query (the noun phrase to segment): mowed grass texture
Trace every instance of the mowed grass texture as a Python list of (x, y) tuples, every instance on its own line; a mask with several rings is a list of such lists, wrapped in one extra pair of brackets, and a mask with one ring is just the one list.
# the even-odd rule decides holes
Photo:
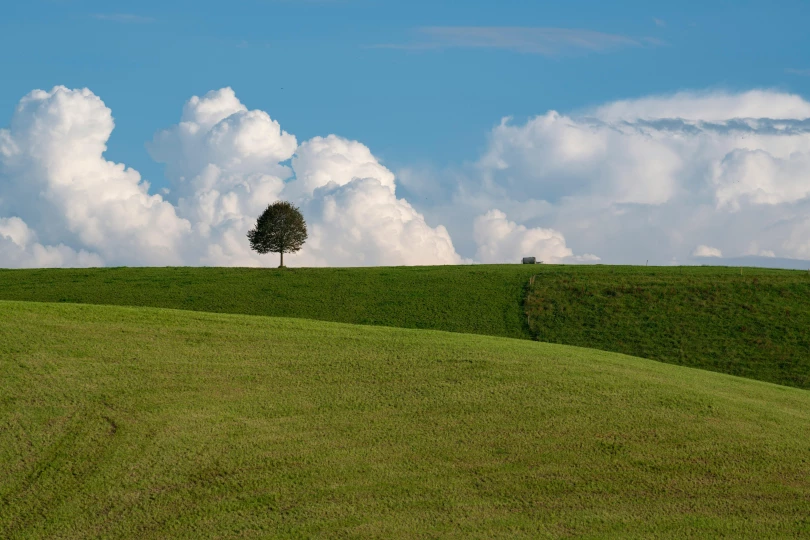
[(568, 267), (543, 266), (532, 281), (525, 304), (532, 333), (537, 340), (613, 351), (675, 364), (697, 367), (806, 389), (810, 388), (810, 272), (781, 270), (698, 267), (653, 268), (608, 266)]
[(294, 317), (352, 323), (441, 330), (522, 338), (587, 347), (732, 374), (810, 390), (810, 272), (744, 268), (702, 267), (657, 267), (514, 265), (328, 269), (148, 268), (0, 270), (0, 299), (146, 306), (217, 312)]
[(523, 340), (300, 320), (102, 306), (0, 302), (0, 538), (46, 537), (51, 538), (397, 537), (526, 538), (575, 536), (662, 537), (794, 537), (810, 534), (810, 392), (609, 353)]
[(531, 338), (522, 305), (525, 288), (534, 266), (510, 265), (477, 265), (471, 266), (271, 269), (223, 268), (132, 268), (0, 270), (0, 299), (13, 300), (159, 307), (213, 312), (305, 318), (338, 322), (430, 329), (511, 337)]

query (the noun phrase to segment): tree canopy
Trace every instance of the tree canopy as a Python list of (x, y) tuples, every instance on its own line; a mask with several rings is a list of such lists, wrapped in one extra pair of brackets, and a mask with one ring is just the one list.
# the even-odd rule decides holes
[(307, 230), (305, 221), (299, 209), (288, 201), (278, 201), (269, 205), (259, 217), (254, 228), (249, 231), (247, 235), (252, 249), (260, 254), (273, 253), (279, 253), (281, 257), (280, 266), (283, 267), (283, 253), (293, 253), (299, 251), (307, 239)]

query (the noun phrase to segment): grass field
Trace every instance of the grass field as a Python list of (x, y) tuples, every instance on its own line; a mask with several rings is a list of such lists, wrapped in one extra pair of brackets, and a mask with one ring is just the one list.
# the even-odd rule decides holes
[(73, 270), (0, 270), (0, 299), (161, 307), (216, 312), (295, 317), (353, 323), (441, 330), (524, 338), (600, 349), (810, 389), (810, 272), (756, 269), (705, 267), (647, 267), (523, 265), (327, 269), (131, 268)]
[(599, 351), (519, 340), (430, 331), (339, 324), (316, 321), (88, 305), (0, 302), (0, 538), (170, 537), (425, 537), (490, 538), (587, 536), (654, 537), (794, 537), (810, 535), (810, 392)]
[(519, 265), (477, 265), (471, 266), (274, 269), (219, 268), (131, 268), (0, 270), (0, 299), (11, 300), (103, 304), (173, 308), (200, 311), (304, 318), (329, 321), (413, 328), (422, 328), (510, 337), (530, 337), (522, 305), (525, 287), (533, 268)]
[(745, 268), (741, 273), (739, 268), (701, 267), (650, 268), (605, 266), (575, 267), (543, 266), (531, 285), (525, 305), (533, 335), (538, 340), (613, 351), (675, 364), (697, 367), (806, 389), (810, 388), (810, 272)]

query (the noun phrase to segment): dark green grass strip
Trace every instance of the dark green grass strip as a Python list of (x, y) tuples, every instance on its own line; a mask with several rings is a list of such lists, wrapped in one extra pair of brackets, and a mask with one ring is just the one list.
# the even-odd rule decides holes
[(339, 322), (430, 329), (511, 337), (530, 338), (522, 305), (524, 289), (533, 268), (519, 265), (485, 266), (472, 266), (361, 268), (263, 269), (226, 268), (135, 268), (0, 270), (0, 299), (11, 300), (102, 304), (159, 307), (213, 312), (296, 317)]
[(810, 392), (603, 352), (528, 341), (439, 332), (139, 308), (0, 302), (0, 538), (229, 538), (233, 537), (498, 538), (620, 537), (625, 538), (794, 538), (810, 535)]
[(810, 388), (810, 272), (752, 269), (705, 267), (646, 268), (642, 267), (562, 267), (540, 266), (525, 302), (531, 329), (537, 340), (601, 349), (803, 388)]

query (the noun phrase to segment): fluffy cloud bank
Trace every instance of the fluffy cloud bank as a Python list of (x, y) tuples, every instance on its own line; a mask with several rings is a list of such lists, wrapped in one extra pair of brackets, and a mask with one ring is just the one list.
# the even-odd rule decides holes
[[(131, 264), (155, 264), (180, 262), (175, 255), (178, 242), (191, 226), (177, 215), (174, 207), (159, 196), (149, 194), (149, 186), (136, 171), (105, 160), (102, 156), (113, 127), (111, 112), (100, 99), (87, 90), (74, 91), (58, 86), (50, 92), (34, 91), (20, 101), (12, 120), (11, 129), (0, 131), (0, 216), (17, 217), (49, 244), (64, 244), (93, 253), (102, 260)], [(37, 261), (40, 243), (14, 243)], [(49, 252), (64, 251), (58, 247), (43, 247)], [(100, 260), (83, 257), (88, 264)], [(54, 257), (42, 262), (58, 262)], [(64, 263), (71, 264), (69, 256)]]
[(147, 147), (154, 159), (163, 164), (171, 189), (164, 195), (155, 194), (137, 171), (103, 157), (114, 124), (112, 113), (93, 92), (57, 87), (48, 92), (36, 90), (20, 100), (8, 129), (0, 129), (0, 266), (197, 265), (275, 266), (278, 256), (260, 256), (250, 250), (245, 234), (266, 205), (278, 199), (291, 200), (303, 209), (311, 234), (303, 250), (287, 259), (291, 265), (395, 265), (517, 261), (528, 254), (546, 262), (683, 263), (713, 257), (810, 258), (810, 103), (798, 96), (766, 90), (741, 93), (685, 93), (614, 102), (572, 115), (550, 111), (518, 125), (506, 118), (490, 132), (488, 149), (472, 164), (447, 170), (451, 183), (413, 171), (402, 171), (398, 179), (363, 143), (331, 135), (300, 142), (265, 111), (249, 110), (229, 87), (187, 101), (178, 122), (157, 133)]
[(722, 253), (719, 249), (708, 246), (700, 245), (693, 251), (692, 256), (697, 257), (722, 257)]
[(77, 252), (61, 244), (57, 246), (44, 246), (36, 241), (36, 236), (30, 229), (23, 220), (17, 217), (10, 218), (0, 218), (0, 254), (7, 266), (12, 267), (30, 268), (39, 267), (89, 267), (103, 265), (101, 257), (83, 251)]
[(484, 207), (501, 209), (530, 225), (536, 220), (565, 234), (568, 246), (575, 251), (598, 254), (605, 262), (687, 262), (694, 256), (706, 256), (705, 250), (695, 251), (695, 246), (711, 242), (713, 255), (751, 255), (806, 258), (810, 252), (807, 224), (810, 213), (810, 104), (798, 96), (770, 91), (754, 91), (738, 94), (716, 93), (687, 93), (617, 102), (571, 116), (552, 111), (517, 125), (506, 119), (493, 129), (488, 148), (453, 195), (452, 204), (472, 207), (471, 216)]
[(564, 237), (558, 230), (539, 228), (528, 228), (508, 220), (506, 215), (496, 208), (475, 219), (474, 226), (474, 236), (478, 249), (476, 255), (478, 261), (486, 263), (496, 263), (520, 260), (524, 254), (532, 254), (539, 261), (547, 263), (599, 262), (599, 257), (592, 255), (575, 257), (571, 249), (567, 247)]
[(186, 105), (180, 123), (157, 134), (149, 147), (152, 157), (166, 165), (167, 176), (171, 182), (179, 214), (188, 219), (196, 234), (185, 257), (187, 264), (237, 265), (276, 265), (275, 257), (260, 256), (250, 251), (244, 235), (267, 204), (279, 199), (291, 200), (300, 206), (309, 223), (310, 237), (301, 252), (288, 258), (295, 265), (455, 264), (461, 262), (444, 227), (431, 227), (405, 200), (396, 198), (394, 175), (377, 160), (364, 144), (335, 136), (317, 137), (298, 145), (295, 137), (285, 132), (264, 111), (248, 111), (237, 99), (232, 89), (227, 88), (191, 99)]
[(462, 262), (444, 226), (432, 226), (405, 200), (397, 197), (394, 175), (377, 160), (365, 145), (332, 135), (314, 138), (301, 144), (265, 112), (246, 108), (229, 87), (188, 100), (178, 123), (157, 133), (148, 147), (152, 157), (163, 164), (172, 188), (166, 198), (149, 192), (149, 186), (136, 171), (102, 157), (114, 125), (111, 112), (93, 92), (58, 87), (49, 92), (36, 91), (23, 98), (15, 112), (10, 129), (0, 131), (0, 249), (0, 266), (86, 266), (103, 264), (276, 265), (278, 257), (260, 256), (250, 251), (245, 235), (263, 209), (277, 199), (290, 199), (301, 206), (310, 226), (310, 239), (303, 250), (290, 258), (295, 265), (457, 264)]

